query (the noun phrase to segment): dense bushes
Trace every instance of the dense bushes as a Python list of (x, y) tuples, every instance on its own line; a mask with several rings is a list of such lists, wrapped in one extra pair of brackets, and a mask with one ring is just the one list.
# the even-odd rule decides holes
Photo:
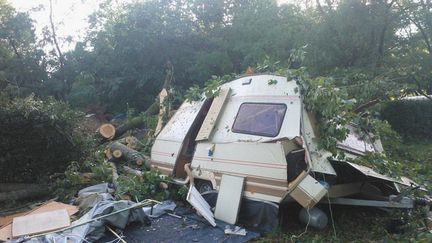
[(389, 122), (394, 130), (395, 130), (405, 138), (410, 139), (430, 139), (432, 136), (432, 100), (424, 99), (418, 100), (402, 100), (394, 102), (391, 102), (383, 109), (382, 114), (383, 118)]
[(11, 98), (4, 94), (0, 93), (0, 152), (0, 169), (1, 173), (0, 182), (40, 182), (47, 178), (50, 174), (57, 172), (63, 172), (70, 161), (79, 159), (85, 149), (83, 149), (83, 139), (75, 129), (76, 121), (79, 114), (72, 110), (64, 103), (59, 102), (52, 99), (40, 100), (32, 95), (26, 98)]

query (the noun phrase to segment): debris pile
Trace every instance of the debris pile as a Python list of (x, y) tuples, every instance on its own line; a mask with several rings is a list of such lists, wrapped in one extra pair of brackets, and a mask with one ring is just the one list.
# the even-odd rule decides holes
[[(40, 205), (32, 206), (31, 210), (0, 218), (0, 241), (15, 242), (81, 242), (110, 241), (125, 242), (129, 241), (136, 242), (154, 242), (169, 241), (175, 239), (182, 242), (198, 241), (211, 239), (214, 241), (245, 242), (260, 236), (260, 233), (226, 223), (216, 219), (211, 225), (204, 218), (196, 213), (194, 209), (180, 202), (175, 203), (169, 200), (161, 202), (148, 198), (138, 202), (133, 202), (129, 200), (116, 200), (113, 195), (114, 190), (106, 182), (85, 188), (79, 191), (73, 205), (52, 201), (48, 201)], [(251, 212), (249, 207), (255, 202), (246, 200), (241, 210)], [(214, 206), (214, 195), (210, 194), (205, 196), (209, 203)], [(247, 222), (250, 215), (240, 213), (240, 219)]]

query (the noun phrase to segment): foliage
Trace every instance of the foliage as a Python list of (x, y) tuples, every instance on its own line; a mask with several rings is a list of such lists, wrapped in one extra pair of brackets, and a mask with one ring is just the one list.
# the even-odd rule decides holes
[(192, 101), (197, 101), (202, 99), (202, 93), (203, 93), (201, 88), (197, 85), (193, 85), (186, 91), (185, 96), (185, 100)]
[(356, 100), (348, 99), (347, 93), (343, 90), (337, 88), (334, 84), (334, 80), (330, 77), (310, 77), (308, 73), (303, 69), (298, 69), (291, 73), (287, 80), (295, 78), (299, 84), (300, 90), (304, 98), (305, 109), (316, 115), (319, 131), (319, 146), (331, 152), (336, 156), (336, 145), (338, 141), (342, 141), (347, 137), (348, 131), (345, 126), (353, 122), (355, 118), (360, 118), (352, 111)]
[(394, 130), (396, 130), (399, 134), (403, 135), (405, 139), (430, 139), (432, 135), (432, 100), (425, 99), (421, 100), (402, 100), (390, 102), (385, 106), (382, 112), (382, 117), (387, 120), (388, 120)]
[[(153, 146), (154, 140), (155, 138), (152, 136), (146, 136), (144, 137), (139, 142), (140, 148), (140, 152), (147, 155), (150, 155), (152, 146)], [(157, 127), (155, 126), (157, 125), (153, 126), (151, 127)], [(145, 123), (148, 124), (150, 123)], [(155, 118), (154, 120), (156, 120)]]
[(31, 93), (38, 93), (41, 91), (42, 81), (47, 78), (47, 66), (44, 60), (45, 55), (41, 48), (37, 45), (33, 27), (33, 22), (27, 13), (16, 12), (14, 8), (8, 4), (6, 0), (0, 0), (0, 89), (16, 96), (25, 96)]
[[(72, 161), (64, 172), (64, 176), (57, 178), (51, 186), (53, 193), (63, 201), (67, 201), (73, 198), (79, 190), (86, 186), (107, 182), (112, 183), (112, 170), (110, 164), (104, 160), (104, 154), (101, 148), (99, 148), (93, 143), (88, 143), (87, 148), (90, 152), (86, 154), (86, 156), (77, 161)], [(91, 178), (86, 178), (83, 173), (89, 173)]]
[[(375, 208), (365, 207), (356, 207), (352, 206), (346, 207), (332, 204), (331, 208), (333, 215), (333, 221), (329, 217), (329, 227), (323, 230), (317, 231), (309, 227), (306, 229), (304, 225), (298, 224), (298, 210), (292, 209), (292, 213), (285, 216), (291, 220), (278, 231), (259, 239), (258, 242), (312, 242), (317, 243), (334, 242), (338, 243), (351, 242), (430, 242), (432, 235), (425, 226), (424, 217), (422, 210), (416, 210), (409, 212), (405, 212), (401, 215), (400, 210), (396, 210), (390, 213)], [(390, 229), (392, 222), (397, 222), (401, 221), (406, 224), (400, 225), (400, 233), (392, 233)], [(320, 208), (327, 212), (331, 209), (327, 206)]]
[(234, 75), (230, 75), (225, 75), (221, 77), (220, 77), (213, 75), (212, 78), (206, 81), (205, 84), (204, 88), (200, 88), (197, 84), (189, 88), (186, 92), (185, 96), (185, 100), (192, 101), (197, 101), (203, 99), (204, 97), (210, 99), (215, 97), (219, 95), (220, 91), (220, 86), (224, 83), (228, 81), (231, 81)]
[(80, 158), (89, 151), (86, 149), (87, 141), (76, 129), (76, 123), (77, 119), (81, 114), (70, 109), (67, 104), (51, 99), (53, 98), (42, 100), (32, 95), (25, 98), (12, 98), (3, 93), (0, 93), (0, 116), (2, 121), (0, 135), (2, 138), (0, 142), (0, 149), (5, 152), (0, 158), (0, 167), (9, 169), (3, 171), (1, 182), (22, 182), (47, 181), (49, 175), (56, 172), (62, 172), (67, 166), (69, 161), (81, 159)]
[(139, 201), (150, 198), (161, 201), (166, 199), (170, 196), (169, 191), (165, 189), (162, 183), (166, 184), (170, 181), (162, 178), (158, 172), (154, 171), (144, 171), (142, 177), (127, 175), (120, 175), (118, 179), (118, 186), (115, 195), (120, 198), (124, 198), (126, 196), (130, 197), (133, 200)]
[[(431, 29), (428, 12), (432, 5), (423, 1), (379, 1), (369, 2), (350, 0), (328, 1), (311, 5), (306, 1), (301, 1), (296, 4), (279, 4), (274, 0), (259, 1), (255, 0), (203, 0), (186, 2), (181, 0), (155, 0), (122, 4), (116, 4), (111, 0), (107, 0), (101, 4), (101, 8), (90, 17), (89, 22), (91, 27), (85, 40), (77, 44), (74, 50), (64, 53), (64, 63), (60, 65), (56, 53), (43, 54), (42, 49), (52, 44), (52, 33), (46, 29), (44, 38), (38, 44), (32, 29), (32, 22), (27, 13), (19, 13), (2, 0), (0, 43), (0, 54), (4, 60), (0, 64), (0, 88), (16, 95), (32, 92), (67, 100), (75, 107), (85, 109), (96, 104), (102, 104), (113, 112), (125, 111), (127, 105), (140, 111), (150, 105), (163, 83), (166, 67), (171, 64), (176, 71), (172, 84), (181, 90), (196, 85), (201, 86), (214, 75), (220, 76), (229, 73), (241, 73), (249, 66), (255, 66), (258, 72), (276, 71), (275, 65), (297, 68), (301, 65), (305, 66), (313, 76), (333, 77), (335, 85), (346, 87), (349, 95), (354, 95), (360, 104), (376, 99), (384, 100), (409, 93), (427, 94), (432, 92), (430, 78)], [(301, 63), (291, 60), (291, 52), (296, 49), (305, 49)]]

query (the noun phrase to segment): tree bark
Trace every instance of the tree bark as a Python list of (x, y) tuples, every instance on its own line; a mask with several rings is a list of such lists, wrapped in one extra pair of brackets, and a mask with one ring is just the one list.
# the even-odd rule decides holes
[(117, 140), (116, 141), (121, 143), (122, 144), (126, 145), (128, 147), (136, 150), (138, 147), (138, 142), (139, 142), (137, 138), (133, 136), (128, 136)]
[(122, 155), (121, 156), (124, 160), (134, 162), (139, 165), (144, 164), (148, 170), (149, 168), (150, 170), (150, 159), (149, 157), (144, 155), (139, 152), (128, 147), (118, 142), (113, 142), (108, 146), (111, 151), (119, 150), (120, 151)]
[(53, 20), (53, 13), (52, 4), (52, 0), (50, 0), (50, 12), (49, 17), (52, 33), (53, 41), (55, 45), (57, 51), (59, 55), (59, 58), (61, 69), (64, 65), (64, 57), (62, 52), (60, 48), (58, 43)]
[(362, 104), (357, 107), (353, 110), (356, 113), (358, 113), (364, 110), (377, 104), (382, 101), (382, 98), (378, 98), (371, 100), (364, 104)]
[(46, 186), (35, 184), (18, 184), (8, 183), (6, 184), (0, 184), (0, 187), (2, 192), (0, 192), (0, 202), (8, 201), (19, 200), (30, 198), (34, 198), (48, 195), (49, 191)]
[(115, 137), (119, 137), (129, 130), (145, 125), (146, 119), (147, 116), (152, 115), (158, 114), (160, 104), (159, 103), (159, 99), (157, 99), (146, 111), (142, 113), (138, 116), (131, 119), (118, 127), (117, 128), (115, 133)]

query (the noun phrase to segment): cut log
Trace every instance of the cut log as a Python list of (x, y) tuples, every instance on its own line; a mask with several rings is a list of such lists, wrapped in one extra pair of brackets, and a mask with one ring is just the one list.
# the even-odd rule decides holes
[(115, 134), (116, 134), (116, 130), (114, 126), (112, 124), (106, 123), (107, 124), (102, 124), (99, 128), (99, 133), (102, 137), (106, 139), (110, 139), (114, 138)]
[(148, 170), (149, 168), (150, 170), (150, 159), (149, 157), (142, 154), (137, 151), (126, 146), (118, 142), (114, 142), (109, 145), (109, 150), (114, 151), (118, 150), (122, 153), (121, 158), (122, 158), (127, 161), (134, 162), (139, 165), (140, 165), (144, 164)]
[(95, 174), (90, 172), (83, 172), (85, 173), (80, 173), (81, 181), (82, 184), (86, 184), (91, 182), (91, 179), (95, 177)]
[(168, 189), (168, 184), (164, 182), (160, 182), (159, 185), (160, 188), (166, 190)]
[(122, 154), (123, 153), (119, 150), (114, 150), (112, 153), (112, 155), (113, 157), (118, 159), (121, 158)]
[(111, 160), (113, 157), (111, 150), (108, 148), (104, 150), (105, 155), (108, 160)]
[(138, 147), (138, 139), (136, 137), (132, 136), (128, 136), (117, 140), (116, 141), (121, 143), (127, 146), (128, 147), (136, 150)]
[(132, 136), (129, 136), (125, 138), (126, 142), (127, 145), (132, 143), (136, 143), (137, 142), (137, 138), (136, 138)]

